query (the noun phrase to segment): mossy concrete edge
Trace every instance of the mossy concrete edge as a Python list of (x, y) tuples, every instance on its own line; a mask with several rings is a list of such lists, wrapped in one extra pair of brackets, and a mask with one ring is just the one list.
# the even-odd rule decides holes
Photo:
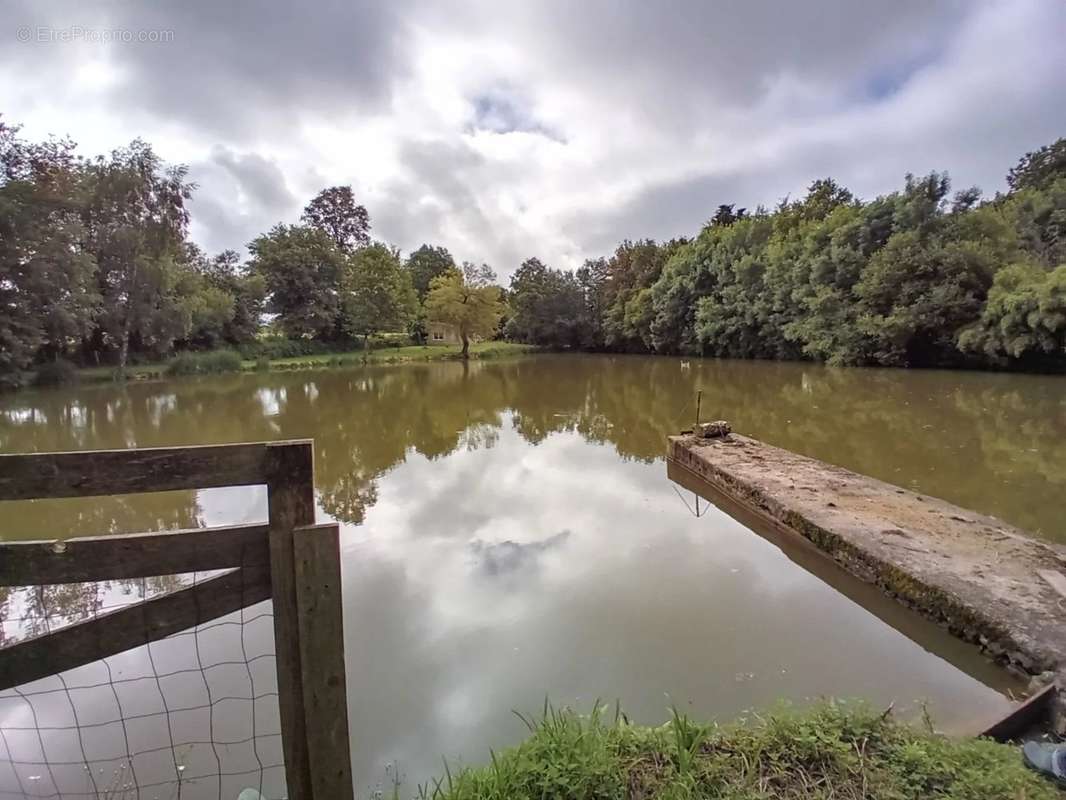
[[(1066, 601), (1038, 575), (1038, 570), (1066, 571), (1066, 550), (991, 517), (735, 433), (723, 438), (701, 439), (691, 435), (670, 436), (668, 457), (764, 518), (809, 540), (850, 573), (881, 588), (887, 595), (948, 629), (953, 635), (979, 646), (990, 657), (1015, 672), (1049, 679), (1054, 675), (1061, 691), (1066, 688)], [(1066, 725), (1066, 709), (1060, 702), (1055, 727)]]

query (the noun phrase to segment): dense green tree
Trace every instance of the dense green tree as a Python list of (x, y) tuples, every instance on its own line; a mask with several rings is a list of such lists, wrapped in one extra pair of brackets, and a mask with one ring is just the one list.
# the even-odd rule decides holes
[(944, 364), (956, 360), (955, 337), (958, 331), (976, 321), (992, 278), (992, 267), (979, 250), (968, 243), (923, 243), (918, 233), (910, 231), (895, 235), (872, 257), (855, 289), (860, 305), (859, 328), (870, 337), (870, 359), (875, 363), (896, 366)]
[(700, 242), (706, 234), (706, 230), (693, 242), (680, 246), (664, 265), (663, 272), (651, 287), (654, 317), (651, 323), (652, 342), (656, 351), (689, 354), (701, 353), (701, 349), (695, 333), (695, 314), (699, 300), (707, 295), (714, 286), (714, 280)]
[(409, 255), (405, 263), (405, 267), (410, 273), (412, 283), (420, 301), (424, 301), (434, 279), (456, 268), (455, 262), (449, 251), (443, 247), (424, 244)]
[(136, 140), (126, 148), (116, 150), (108, 157), (98, 157), (88, 166), (89, 196), (83, 213), (87, 250), (96, 260), (101, 309), (96, 321), (105, 344), (117, 348), (120, 368), (126, 364), (131, 347), (160, 356), (168, 352), (174, 340), (186, 335), (190, 323), (186, 307), (182, 305), (184, 243), (189, 218), (186, 204), (194, 187), (186, 181), (185, 166), (166, 167), (147, 142)]
[(1019, 246), (1027, 257), (1049, 267), (1066, 262), (1066, 177), (1051, 182), (1045, 189), (1023, 189), (997, 201), (994, 205), (1004, 216), (1016, 236)]
[(538, 258), (530, 258), (522, 263), (511, 279), (510, 304), (512, 315), (507, 324), (507, 333), (510, 337), (547, 346), (577, 348), (588, 346), (591, 340), (591, 330), (586, 313), (584, 293), (575, 273), (548, 268)]
[(262, 276), (241, 265), (239, 254), (232, 250), (227, 250), (215, 256), (206, 266), (206, 275), (210, 284), (230, 294), (233, 299), (233, 315), (223, 327), (222, 339), (230, 344), (237, 345), (253, 341), (260, 327), (260, 320), (263, 313), (266, 293), (266, 283)]
[(89, 333), (92, 319), (99, 307), (95, 258), (81, 246), (86, 234), (81, 215), (87, 189), (84, 168), (74, 154), (74, 143), (63, 139), (33, 145), (20, 140), (15, 129), (0, 122), (0, 384), (17, 382), (18, 372), (28, 367), (43, 349), (56, 356), (64, 355), (73, 344)]
[(1012, 190), (1033, 189), (1039, 190), (1048, 188), (1057, 181), (1066, 178), (1066, 136), (1033, 152), (1026, 153), (1008, 173), (1007, 182)]
[(736, 209), (735, 204), (723, 204), (718, 206), (715, 213), (712, 217), (705, 225), (712, 226), (716, 225), (727, 226), (744, 218), (747, 214), (747, 210), (743, 208)]
[(429, 320), (454, 325), (462, 343), (461, 355), (465, 360), (468, 356), (471, 337), (489, 338), (496, 333), (504, 308), (495, 274), (487, 265), (476, 266), (466, 261), (461, 272), (454, 269), (433, 279), (425, 304)]
[(609, 299), (609, 292), (608, 282), (610, 278), (609, 264), (607, 258), (587, 259), (582, 266), (576, 270), (575, 274), (584, 296), (584, 312), (590, 332), (587, 346), (593, 349), (602, 349), (605, 345), (604, 330)]
[[(1063, 339), (1066, 248), (1066, 138), (1023, 156), (1007, 177), (1009, 191), (985, 201), (975, 186), (950, 195), (947, 174), (907, 175), (901, 190), (863, 202), (829, 177), (814, 181), (803, 197), (751, 212), (723, 203), (693, 241), (623, 241), (608, 258), (590, 259), (574, 272), (549, 268), (535, 258), (522, 263), (505, 291), (496, 286), (508, 336), (553, 347), (786, 359), (809, 358), (840, 364), (994, 366), (1066, 369)], [(487, 288), (477, 275), (460, 276), (447, 249), (423, 244), (401, 266), (397, 253), (384, 245), (369, 245), (369, 215), (345, 185), (326, 188), (304, 209), (302, 225), (278, 225), (251, 243), (248, 265), (232, 250), (210, 259), (187, 240), (189, 184), (184, 167), (165, 165), (148, 144), (138, 140), (106, 157), (82, 159), (68, 140), (25, 143), (16, 130), (0, 121), (0, 383), (15, 383), (34, 365), (58, 356), (124, 365), (130, 357), (165, 357), (175, 349), (239, 345), (255, 339), (264, 310), (276, 313), (278, 328), (289, 337), (337, 341), (405, 327), (423, 336), (432, 286), (442, 287), (432, 306), (436, 315)]]
[(374, 244), (360, 249), (347, 258), (342, 280), (340, 325), (345, 334), (354, 337), (362, 337), (366, 348), (370, 336), (376, 333), (403, 330), (417, 310), (417, 298), (412, 285), (410, 273), (404, 269), (396, 252), (382, 244)]
[(341, 308), (341, 283), (346, 271), (346, 257), (333, 240), (319, 229), (308, 226), (287, 226), (280, 223), (268, 233), (257, 238), (249, 246), (252, 256), (250, 270), (262, 278), (267, 294), (267, 310), (277, 315), (277, 325), (288, 336), (296, 338), (329, 338), (335, 333)]
[(408, 257), (404, 264), (409, 274), (418, 299), (418, 306), (409, 325), (411, 335), (415, 340), (425, 342), (427, 335), (427, 316), (424, 304), (432, 281), (436, 278), (456, 269), (455, 261), (446, 248), (424, 244)]
[(233, 293), (216, 279), (215, 264), (193, 243), (186, 243), (184, 262), (182, 269), (180, 292), (182, 301), (189, 318), (188, 330), (185, 337), (187, 342), (195, 346), (209, 348), (218, 346), (223, 342), (226, 328), (232, 321), (235, 313), (235, 301)]
[(323, 231), (341, 251), (349, 253), (360, 247), (365, 246), (370, 242), (369, 232), (370, 228), (369, 214), (364, 206), (355, 203), (353, 192), (350, 186), (334, 186), (323, 190), (305, 207), (301, 219), (303, 223)]
[(997, 273), (978, 322), (961, 333), (958, 343), (963, 350), (982, 353), (998, 364), (1007, 363), (1008, 359), (1017, 359), (1040, 364), (1056, 361), (1066, 355), (1066, 264), (1049, 271), (1039, 265), (1021, 263), (1008, 266)]
[(358, 248), (370, 244), (370, 216), (365, 206), (357, 205), (351, 186), (333, 186), (319, 192), (305, 208), (300, 221), (320, 230), (334, 242), (344, 253), (352, 253)]
[(650, 239), (636, 242), (623, 241), (604, 265), (607, 278), (604, 287), (603, 338), (606, 345), (614, 349), (630, 351), (645, 351), (653, 347), (651, 297), (642, 293), (658, 279), (666, 262), (678, 243), (673, 242), (660, 245)]

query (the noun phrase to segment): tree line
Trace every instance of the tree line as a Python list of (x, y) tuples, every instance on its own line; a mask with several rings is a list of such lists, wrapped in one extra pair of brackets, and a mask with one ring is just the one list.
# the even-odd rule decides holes
[(188, 238), (189, 202), (196, 188), (183, 166), (167, 166), (142, 139), (95, 159), (81, 156), (70, 138), (29, 143), (0, 119), (0, 385), (18, 383), (28, 370), (59, 361), (124, 368), (131, 360), (160, 360), (180, 351), (236, 347), (254, 355), (267, 330), (294, 347), (366, 347), (378, 333), (403, 331), (424, 342), (430, 322), (449, 324), (462, 343), (498, 336), (554, 348), (780, 359), (812, 359), (838, 364), (1054, 368), (1066, 366), (1066, 138), (1024, 156), (1007, 176), (1008, 191), (985, 201), (976, 187), (950, 194), (948, 174), (908, 175), (902, 190), (864, 202), (831, 179), (816, 180), (803, 198), (752, 211), (723, 204), (693, 239), (623, 241), (610, 257), (587, 260), (577, 271), (550, 268), (534, 257), (521, 263), (505, 291), (488, 265), (458, 264), (444, 247), (425, 244), (404, 258), (397, 248), (372, 240), (370, 216), (347, 186), (329, 187), (312, 199), (296, 224), (280, 223), (248, 244), (248, 259), (231, 250), (209, 256)]
[(511, 280), (509, 334), (524, 341), (569, 348), (771, 359), (809, 359), (844, 365), (1013, 367), (1062, 370), (1066, 365), (1066, 138), (1023, 156), (1007, 176), (1008, 191), (985, 201), (979, 188), (968, 188), (951, 195), (948, 174), (908, 175), (901, 190), (864, 202), (832, 179), (814, 180), (804, 197), (753, 211), (722, 204), (694, 239), (622, 242), (611, 257), (588, 260), (575, 272), (550, 269), (535, 258), (524, 262)]
[(29, 143), (0, 119), (0, 385), (17, 385), (28, 370), (56, 362), (124, 367), (132, 360), (161, 360), (178, 351), (239, 347), (253, 353), (266, 327), (297, 347), (340, 349), (363, 344), (380, 332), (405, 332), (423, 340), (429, 320), (453, 325), (465, 357), (470, 340), (495, 336), (505, 307), (494, 273), (487, 265), (457, 264), (445, 248), (424, 245), (403, 261), (398, 249), (371, 239), (369, 214), (346, 186), (327, 187), (306, 206), (298, 224), (280, 224), (249, 242), (247, 261), (231, 249), (210, 257), (188, 238), (189, 202), (195, 189), (184, 166), (166, 166), (149, 144), (139, 139), (107, 156), (82, 158), (69, 138)]

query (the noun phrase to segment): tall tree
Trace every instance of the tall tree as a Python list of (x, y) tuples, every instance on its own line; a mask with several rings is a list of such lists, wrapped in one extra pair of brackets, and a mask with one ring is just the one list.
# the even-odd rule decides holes
[(997, 273), (979, 322), (963, 331), (958, 339), (962, 350), (981, 353), (998, 365), (1008, 363), (1008, 359), (1018, 359), (1038, 365), (1055, 362), (1066, 356), (1066, 264), (1050, 270), (1035, 265), (1022, 263), (1008, 266)]
[(650, 239), (633, 242), (625, 239), (606, 262), (605, 306), (603, 316), (603, 340), (610, 346), (620, 350), (639, 351), (651, 349), (652, 341), (649, 296), (637, 297), (657, 280), (668, 258), (681, 242), (675, 241), (659, 244)]
[(378, 332), (403, 330), (416, 311), (417, 300), (408, 271), (404, 269), (397, 254), (384, 244), (373, 244), (357, 251), (347, 258), (342, 285), (341, 326), (344, 332), (353, 337), (363, 337), (365, 349), (368, 345), (370, 336)]
[(223, 326), (222, 339), (231, 344), (241, 344), (253, 340), (259, 329), (266, 295), (266, 285), (264, 277), (241, 265), (239, 254), (232, 250), (225, 250), (206, 263), (206, 277), (210, 284), (230, 294), (233, 299), (233, 317)]
[(430, 320), (455, 326), (462, 343), (461, 358), (468, 358), (471, 337), (488, 338), (495, 334), (504, 311), (500, 287), (495, 285), (496, 275), (487, 265), (476, 266), (466, 261), (461, 272), (456, 269), (433, 279), (426, 301), (427, 314)]
[(63, 355), (71, 344), (89, 332), (91, 320), (99, 305), (94, 258), (81, 247), (86, 234), (81, 217), (86, 188), (84, 167), (74, 154), (74, 144), (68, 140), (55, 140), (39, 144), (28, 144), (18, 137), (17, 130), (0, 122), (0, 384), (17, 381), (17, 373), (29, 366), (42, 347), (47, 347), (53, 355)]
[(135, 339), (139, 347), (160, 355), (168, 351), (173, 340), (183, 335), (186, 321), (177, 302), (178, 280), (189, 216), (186, 204), (195, 186), (187, 181), (185, 166), (166, 167), (147, 142), (136, 140), (127, 147), (95, 160), (89, 169), (92, 190), (84, 216), (89, 251), (97, 263), (102, 306), (98, 321), (103, 335), (118, 348), (120, 368), (127, 363), (131, 342)]
[(542, 345), (573, 348), (586, 346), (591, 339), (583, 289), (574, 273), (547, 267), (538, 258), (530, 258), (522, 263), (511, 279), (510, 304), (512, 315), (507, 324), (507, 333), (511, 338)]
[(252, 256), (250, 267), (252, 273), (261, 276), (267, 293), (267, 310), (278, 315), (278, 324), (287, 336), (299, 338), (329, 338), (335, 333), (341, 308), (341, 285), (345, 271), (347, 258), (332, 239), (319, 229), (307, 226), (288, 226), (279, 224), (268, 233), (257, 238), (249, 246)]
[(456, 264), (449, 251), (443, 247), (424, 244), (409, 256), (405, 263), (406, 267), (411, 275), (412, 283), (420, 301), (424, 300), (429, 291), (431, 282), (436, 278), (456, 268)]
[(324, 232), (343, 252), (350, 253), (360, 247), (366, 246), (370, 241), (369, 231), (370, 225), (369, 215), (365, 207), (356, 203), (350, 186), (334, 186), (323, 190), (306, 206), (301, 217), (301, 221)]
[(729, 226), (747, 216), (747, 211), (744, 207), (735, 210), (735, 204), (723, 204), (718, 206), (717, 210), (711, 219), (707, 222), (706, 226)]
[(581, 267), (577, 269), (575, 274), (584, 296), (586, 318), (590, 329), (589, 346), (597, 350), (604, 346), (604, 328), (608, 297), (608, 284), (610, 273), (607, 258), (597, 259), (587, 259)]
[(186, 243), (184, 263), (181, 268), (178, 290), (183, 311), (188, 316), (188, 328), (186, 339), (197, 346), (216, 347), (223, 342), (225, 329), (231, 322), (235, 313), (233, 293), (218, 281), (212, 270), (213, 264), (195, 243)]
[(1066, 178), (1066, 136), (1041, 148), (1036, 151), (1027, 153), (1020, 159), (1017, 165), (1010, 170), (1007, 176), (1007, 182), (1012, 190), (1029, 189), (1046, 189), (1059, 179)]

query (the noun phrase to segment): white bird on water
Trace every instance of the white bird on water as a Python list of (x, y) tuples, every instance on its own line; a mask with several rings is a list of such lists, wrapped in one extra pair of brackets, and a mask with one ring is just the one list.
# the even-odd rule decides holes
[(680, 364), (682, 370), (688, 370), (690, 367), (690, 362), (688, 361), (681, 361)]

